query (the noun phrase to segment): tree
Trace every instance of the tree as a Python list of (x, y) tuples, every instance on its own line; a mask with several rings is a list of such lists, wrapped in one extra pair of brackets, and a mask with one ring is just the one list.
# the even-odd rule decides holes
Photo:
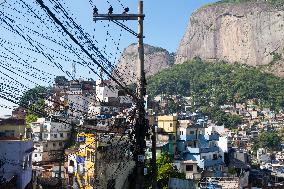
[(47, 88), (42, 86), (37, 86), (35, 87), (31, 89), (30, 89), (23, 94), (19, 101), (19, 105), (22, 107), (26, 108), (29, 107), (34, 104), (41, 99), (43, 99), (43, 93), (45, 93), (47, 92)]
[(38, 121), (36, 120), (40, 117), (44, 117), (48, 115), (47, 114), (45, 108), (45, 101), (43, 99), (39, 99), (35, 104), (29, 106), (28, 109), (26, 119), (27, 126), (29, 127), (32, 125), (29, 125), (33, 122)]
[[(158, 188), (165, 189), (167, 188), (168, 184), (170, 178), (176, 178), (185, 179), (185, 175), (184, 173), (180, 173), (177, 169), (173, 164), (173, 162), (169, 154), (167, 153), (162, 153), (161, 157), (157, 159), (156, 163), (157, 165), (157, 180)], [(148, 164), (148, 169), (150, 170), (148, 176), (146, 186), (147, 184), (147, 188), (151, 188), (151, 175), (152, 169), (151, 164)]]
[(273, 151), (278, 150), (280, 147), (281, 142), (281, 138), (278, 134), (277, 132), (273, 131), (271, 132), (261, 132), (258, 138), (259, 139), (255, 141), (253, 145), (253, 149), (254, 151), (258, 149), (259, 148), (264, 148), (268, 150)]
[(55, 83), (60, 85), (64, 84), (68, 82), (68, 79), (65, 78), (65, 76), (56, 76), (55, 80), (54, 78)]
[(31, 89), (30, 89), (23, 94), (19, 101), (19, 105), (22, 107), (24, 107), (27, 111), (26, 119), (27, 127), (28, 127), (32, 126), (30, 124), (33, 122), (37, 121), (38, 117), (43, 117), (47, 115), (45, 109), (45, 103), (43, 95), (47, 90), (47, 88), (42, 86), (37, 86)]

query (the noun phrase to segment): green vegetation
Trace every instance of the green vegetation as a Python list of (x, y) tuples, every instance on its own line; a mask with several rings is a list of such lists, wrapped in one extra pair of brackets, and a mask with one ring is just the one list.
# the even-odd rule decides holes
[[(167, 153), (163, 153), (160, 158), (158, 158), (156, 162), (157, 166), (157, 180), (158, 188), (165, 189), (167, 189), (169, 178), (174, 178), (185, 179), (185, 175), (184, 173), (180, 173), (174, 165), (172, 164), (173, 162), (169, 154)], [(153, 188), (151, 187), (152, 181), (152, 169), (151, 164), (148, 164), (149, 174), (148, 174), (146, 179), (147, 183), (146, 184), (147, 188)]]
[(62, 85), (68, 82), (68, 79), (65, 78), (65, 76), (56, 76), (56, 78), (54, 80), (56, 84)]
[(281, 60), (282, 56), (282, 55), (276, 52), (271, 53), (272, 57), (273, 55), (273, 60), (272, 61), (273, 63), (278, 61)]
[(278, 133), (274, 131), (272, 132), (261, 132), (258, 138), (253, 144), (253, 150), (255, 153), (257, 149), (260, 148), (265, 148), (270, 151), (272, 151), (279, 150), (281, 142), (281, 138), (278, 134)]
[(172, 68), (166, 69), (149, 78), (147, 88), (148, 94), (152, 97), (162, 94), (168, 96), (192, 96), (195, 103), (202, 107), (203, 106), (208, 107), (213, 106), (217, 107), (226, 103), (232, 104), (235, 103), (243, 103), (250, 99), (257, 99), (260, 106), (276, 109), (284, 108), (284, 79), (275, 76), (271, 74), (263, 73), (258, 69), (244, 65), (236, 64), (228, 64), (223, 62), (211, 63), (206, 63), (199, 59), (194, 59), (196, 60), (173, 66)]
[(22, 107), (28, 107), (33, 104), (37, 102), (40, 99), (42, 99), (42, 94), (45, 93), (46, 93), (47, 89), (46, 87), (41, 86), (37, 86), (25, 92), (19, 101), (19, 105)]
[(210, 116), (211, 119), (216, 122), (217, 125), (223, 125), (227, 127), (227, 128), (234, 129), (236, 128), (236, 126), (242, 123), (242, 119), (240, 116), (236, 115), (234, 115), (228, 114), (223, 111), (218, 107), (214, 106), (216, 107), (202, 107), (202, 113), (203, 111), (206, 115)]
[(47, 89), (47, 88), (42, 86), (38, 86), (36, 87), (31, 89), (24, 93), (20, 100), (19, 101), (19, 105), (27, 109), (27, 114), (26, 119), (27, 127), (31, 127), (30, 126), (31, 123), (36, 121), (38, 117), (43, 117), (46, 115), (45, 106), (45, 102), (43, 98), (43, 93), (46, 93)]

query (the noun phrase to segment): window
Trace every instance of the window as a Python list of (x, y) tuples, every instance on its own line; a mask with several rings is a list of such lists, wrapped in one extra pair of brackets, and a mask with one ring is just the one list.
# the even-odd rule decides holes
[(187, 173), (188, 171), (192, 172), (193, 170), (193, 165), (186, 165), (186, 169)]
[(170, 127), (174, 126), (172, 125), (174, 124), (170, 123)]
[(53, 147), (57, 146), (55, 145), (57, 144), (53, 143)]
[(59, 142), (59, 146), (62, 146), (62, 142)]
[(217, 158), (217, 154), (213, 154), (213, 160), (216, 160)]
[(63, 133), (60, 133), (60, 137), (63, 138)]
[(206, 156), (202, 156), (202, 159), (206, 160)]
[(91, 152), (89, 151), (87, 151), (87, 160), (90, 160), (91, 158)]
[(69, 166), (74, 166), (74, 161), (70, 160), (69, 162)]
[(95, 154), (94, 154), (92, 155), (91, 156), (91, 162), (95, 162)]
[(190, 135), (193, 135), (194, 133), (194, 131), (190, 131)]
[(35, 154), (35, 157), (37, 157), (37, 154)]
[(54, 138), (57, 138), (57, 134), (54, 134)]
[(48, 134), (44, 134), (44, 138), (48, 138)]

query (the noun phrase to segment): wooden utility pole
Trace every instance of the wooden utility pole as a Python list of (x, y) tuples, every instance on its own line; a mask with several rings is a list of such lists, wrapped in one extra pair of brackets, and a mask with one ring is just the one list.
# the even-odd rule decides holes
[[(146, 85), (144, 66), (144, 50), (143, 37), (144, 39), (143, 30), (143, 22), (145, 16), (143, 12), (143, 0), (138, 0), (138, 14), (128, 14), (126, 10), (123, 14), (112, 14), (113, 10), (107, 14), (98, 14), (98, 9), (94, 9), (93, 21), (106, 20), (111, 21), (137, 37), (138, 39), (138, 50), (137, 73), (137, 97), (136, 102), (138, 113), (137, 111), (138, 116), (136, 121), (135, 130), (135, 143), (134, 147), (135, 147), (133, 155), (134, 155), (134, 160), (136, 165), (135, 170), (136, 170), (135, 177), (135, 189), (145, 189), (145, 182), (144, 178), (145, 172), (145, 151), (146, 145), (145, 136), (147, 131), (146, 122), (146, 114), (144, 104), (144, 97), (146, 94), (145, 84)], [(138, 33), (132, 30), (119, 21), (120, 20), (124, 21), (129, 20), (138, 20)]]

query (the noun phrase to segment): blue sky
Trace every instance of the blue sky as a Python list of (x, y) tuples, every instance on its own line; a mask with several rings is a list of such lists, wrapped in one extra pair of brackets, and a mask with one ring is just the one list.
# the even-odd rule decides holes
[[(216, 0), (181, 0), (177, 1), (171, 0), (144, 0), (144, 11), (146, 15), (144, 25), (145, 39), (145, 43), (164, 48), (171, 52), (175, 52), (178, 46), (188, 24), (189, 18), (193, 11), (208, 3), (216, 2)], [(107, 22), (100, 22), (94, 23), (92, 19), (92, 7), (89, 2), (89, 0), (68, 0), (65, 4), (72, 16), (79, 25), (97, 41), (97, 46), (102, 50), (103, 48), (106, 52), (106, 57), (110, 59), (114, 64), (121, 53), (128, 45), (137, 41), (137, 39), (130, 34)], [(110, 3), (114, 8), (114, 13), (121, 13), (125, 6), (129, 7), (132, 14), (137, 12), (137, 0), (92, 0), (99, 10), (100, 13), (106, 13)], [(41, 55), (34, 54), (32, 60), (28, 60), (29, 56), (24, 57), (32, 65), (55, 75), (65, 75), (60, 71), (48, 66), (44, 67), (39, 63), (33, 63), (36, 59), (43, 62), (46, 61)], [(1, 27), (2, 24), (0, 19), (0, 38), (21, 43), (21, 40), (14, 36), (15, 34), (9, 32)], [(77, 70), (78, 77), (87, 78), (96, 78), (84, 68), (79, 67)], [(36, 85), (16, 75), (15, 74), (14, 80), (24, 83), (30, 88)], [(5, 11), (8, 17), (15, 14), (8, 8), (15, 5), (12, 4), (5, 7), (0, 4), (0, 11)], [(52, 31), (49, 32), (44, 29), (45, 35), (49, 35), (55, 38), (59, 41), (62, 37)], [(135, 31), (137, 30), (137, 22), (133, 21), (124, 23)], [(6, 114), (10, 114), (10, 110), (0, 107), (0, 116)], [(25, 27), (26, 23), (19, 14), (19, 20), (15, 23)], [(25, 53), (24, 49), (13, 49), (14, 53), (21, 55)], [(2, 99), (0, 99), (0, 105), (7, 105), (12, 106), (14, 105)], [(61, 51), (58, 47), (53, 47), (51, 43), (46, 40), (46, 46)], [(49, 85), (51, 80), (45, 82), (34, 80), (37, 84)], [(62, 62), (64, 69), (71, 71), (71, 64), (66, 64), (66, 68)], [(33, 4), (33, 0), (27, 0), (26, 2), (31, 4), (36, 10), (37, 6)], [(65, 53), (71, 60), (74, 57)], [(29, 26), (37, 30), (39, 27)], [(32, 37), (33, 37), (31, 33), (27, 33)], [(45, 43), (45, 41), (40, 40), (40, 42)], [(23, 42), (23, 46), (28, 45)], [(12, 46), (7, 46), (7, 48), (12, 48)], [(3, 53), (5, 49), (0, 49)], [(27, 54), (31, 55), (27, 50)], [(10, 56), (8, 52), (6, 56)], [(34, 17), (29, 18), (30, 20)], [(49, 2), (45, 0), (44, 2)]]

